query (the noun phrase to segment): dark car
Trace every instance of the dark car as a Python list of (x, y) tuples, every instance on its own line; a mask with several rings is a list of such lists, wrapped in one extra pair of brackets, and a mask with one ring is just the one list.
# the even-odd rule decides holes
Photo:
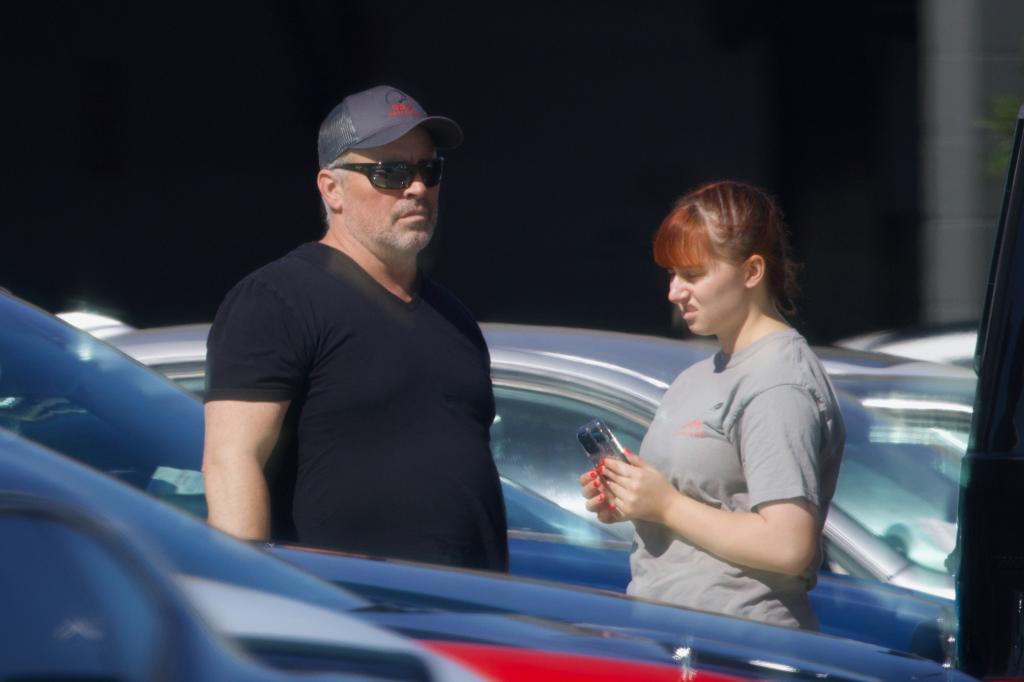
[(970, 673), (995, 679), (1024, 679), (1024, 534), (1021, 530), (1021, 491), (1024, 487), (1024, 160), (1021, 143), (1024, 136), (1024, 107), (1018, 113), (1002, 209), (997, 232), (985, 306), (980, 325), (978, 351), (979, 383), (969, 449), (962, 465), (958, 544), (960, 556), (957, 584), (958, 608), (963, 629), (959, 650), (959, 664)]

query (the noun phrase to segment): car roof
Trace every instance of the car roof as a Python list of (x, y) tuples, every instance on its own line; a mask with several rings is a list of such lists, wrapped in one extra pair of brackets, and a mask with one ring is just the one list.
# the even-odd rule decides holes
[(979, 325), (978, 320), (963, 320), (963, 321), (932, 323), (912, 325), (896, 328), (879, 330), (856, 335), (837, 340), (834, 344), (846, 347), (862, 349), (869, 349), (881, 343), (892, 343), (953, 334), (970, 333), (977, 333)]
[(131, 329), (118, 334), (106, 337), (104, 340), (146, 365), (157, 365), (198, 361), (204, 360), (206, 352), (206, 341), (210, 326), (209, 322), (193, 324), (157, 327), (145, 329)]
[[(495, 348), (515, 349), (541, 354), (562, 356), (566, 359), (585, 358), (623, 367), (670, 384), (682, 369), (717, 352), (717, 344), (706, 340), (680, 339), (587, 329), (512, 324), (484, 323), (481, 326), (493, 353)], [(911, 376), (921, 375), (954, 378), (973, 378), (973, 373), (968, 370), (878, 353), (826, 346), (813, 346), (814, 350), (830, 375), (868, 375), (877, 374)]]
[[(517, 351), (523, 359), (526, 353), (536, 357), (545, 356), (562, 364), (596, 366), (621, 374), (639, 374), (663, 384), (662, 391), (686, 367), (713, 354), (718, 349), (714, 343), (702, 340), (681, 339), (590, 329), (503, 323), (482, 323), (481, 327), (492, 353), (492, 359), (500, 362), (504, 351)], [(105, 339), (144, 364), (160, 365), (203, 361), (206, 351), (206, 339), (210, 324), (204, 323), (131, 330)], [(814, 346), (815, 351), (831, 376), (876, 374), (974, 379), (973, 372), (964, 368), (931, 363), (878, 353), (826, 346)]]
[(849, 348), (887, 353), (892, 355), (944, 363), (952, 363), (965, 367), (972, 367), (977, 343), (978, 321), (973, 321), (925, 325), (889, 330), (883, 330), (837, 340), (834, 345)]

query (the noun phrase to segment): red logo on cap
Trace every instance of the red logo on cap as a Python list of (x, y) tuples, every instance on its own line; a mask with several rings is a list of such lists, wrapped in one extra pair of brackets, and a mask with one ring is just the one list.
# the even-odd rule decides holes
[(418, 113), (412, 105), (403, 102), (391, 104), (391, 112), (387, 115), (392, 118), (403, 116), (414, 116)]

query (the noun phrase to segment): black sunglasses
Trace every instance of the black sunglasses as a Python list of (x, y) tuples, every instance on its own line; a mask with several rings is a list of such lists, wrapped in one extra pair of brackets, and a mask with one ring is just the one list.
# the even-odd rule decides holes
[(387, 190), (404, 189), (408, 188), (418, 173), (426, 187), (433, 187), (439, 184), (442, 176), (443, 164), (443, 158), (435, 158), (422, 160), (414, 164), (402, 161), (367, 163), (341, 163), (330, 166), (330, 168), (348, 170), (360, 173), (366, 176), (374, 187)]

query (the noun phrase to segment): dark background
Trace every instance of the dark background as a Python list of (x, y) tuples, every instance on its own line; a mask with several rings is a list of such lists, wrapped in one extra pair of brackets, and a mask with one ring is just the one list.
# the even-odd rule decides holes
[(347, 93), (384, 82), (406, 90), (432, 113), (448, 114), (463, 125), (467, 143), (448, 155), (440, 229), (422, 260), (429, 273), (455, 291), (481, 320), (573, 325), (674, 334), (663, 276), (650, 259), (650, 238), (677, 195), (707, 179), (736, 178), (760, 184), (779, 197), (804, 268), (798, 325), (813, 341), (918, 321), (918, 94), (917, 15), (915, 2), (546, 2), (542, 3), (392, 2), (262, 2), (197, 5), (114, 3), (35, 4), (29, 9), (5, 9), (0, 23), (3, 92), (0, 119), (4, 166), (0, 195), (0, 285), (52, 312), (87, 305), (138, 326), (210, 320), (226, 290), (247, 272), (322, 233), (314, 176), (318, 121)]

